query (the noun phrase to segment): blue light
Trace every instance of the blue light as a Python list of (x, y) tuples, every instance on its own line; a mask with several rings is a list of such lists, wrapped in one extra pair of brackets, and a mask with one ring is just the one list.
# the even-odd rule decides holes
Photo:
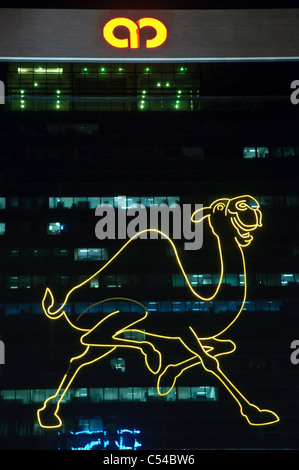
[[(135, 450), (143, 445), (135, 439), (133, 445), (129, 446), (124, 443), (125, 438), (125, 434), (135, 435), (136, 434), (140, 434), (140, 430), (134, 429), (132, 430), (124, 428), (126, 429), (121, 429), (116, 431), (119, 436), (119, 440), (114, 441), (119, 450)], [(105, 449), (110, 443), (110, 441), (99, 438), (98, 440), (93, 440), (87, 443), (83, 446), (71, 447), (71, 450), (90, 450), (94, 447), (98, 445)], [(99, 430), (91, 431), (87, 430), (83, 431), (72, 432), (70, 433), (77, 436), (82, 435), (103, 434), (103, 436), (106, 436), (106, 430)]]
[(84, 446), (85, 447), (80, 447), (76, 448), (72, 447), (71, 450), (90, 450), (96, 445), (102, 444), (101, 443), (101, 439), (96, 440), (98, 441), (92, 441)]

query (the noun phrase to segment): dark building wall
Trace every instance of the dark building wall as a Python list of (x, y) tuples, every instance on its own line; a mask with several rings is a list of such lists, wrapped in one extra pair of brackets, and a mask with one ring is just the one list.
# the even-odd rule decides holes
[[(1, 239), (1, 254), (3, 261), (0, 274), (2, 286), (1, 334), (6, 347), (6, 364), (1, 367), (1, 390), (54, 390), (67, 368), (70, 356), (78, 353), (78, 337), (63, 320), (51, 321), (43, 315), (40, 303), (46, 286), (50, 284), (57, 298), (61, 298), (80, 276), (88, 276), (98, 268), (98, 261), (75, 261), (73, 252), (76, 248), (105, 246), (95, 238), (96, 219), (93, 208), (49, 209), (49, 197), (149, 196), (179, 196), (181, 202), (210, 204), (214, 199), (249, 193), (260, 200), (263, 217), (263, 227), (246, 251), (248, 274), (248, 300), (252, 303), (228, 332), (228, 337), (237, 343), (237, 352), (222, 359), (223, 370), (248, 398), (261, 407), (272, 409), (280, 416), (280, 422), (272, 426), (250, 427), (241, 417), (237, 406), (212, 375), (204, 373), (201, 367), (194, 367), (180, 377), (177, 387), (216, 387), (218, 400), (180, 399), (178, 389), (175, 402), (153, 397), (143, 402), (112, 400), (93, 401), (90, 390), (97, 388), (112, 389), (154, 387), (155, 381), (145, 368), (143, 357), (127, 350), (125, 357), (126, 369), (125, 373), (111, 369), (110, 358), (104, 363), (77, 376), (74, 389), (88, 388), (88, 396), (77, 396), (61, 407), (66, 428), (59, 439), (56, 430), (38, 431), (36, 424), (36, 402), (31, 398), (26, 405), (22, 393), (8, 400), (1, 396), (1, 447), (9, 448), (68, 448), (79, 443), (69, 432), (83, 429), (81, 420), (99, 418), (107, 429), (112, 425), (141, 429), (143, 448), (297, 448), (298, 391), (297, 368), (290, 360), (290, 344), (296, 337), (298, 318), (298, 203), (298, 110), (290, 101), (290, 82), (296, 78), (297, 63), (209, 64), (200, 66), (200, 96), (197, 111), (177, 112), (158, 111), (142, 112), (22, 112), (12, 111), (9, 104), (1, 109), (2, 197), (6, 197), (6, 209), (1, 211), (1, 222), (6, 222), (6, 233)], [(171, 279), (175, 265), (159, 242), (146, 254), (147, 244), (142, 243), (137, 255), (124, 261), (113, 274), (141, 276), (138, 285), (115, 288), (102, 287), (79, 292), (75, 302), (95, 302), (110, 295), (137, 295), (140, 301), (189, 301), (190, 297), (183, 287), (172, 287)], [(212, 274), (217, 273), (214, 244), (205, 231), (203, 249), (196, 254), (188, 253), (190, 272), (208, 273), (213, 259)], [(162, 324), (177, 323), (184, 315), (164, 310), (154, 313)], [(248, 148), (269, 148), (269, 156), (262, 158), (244, 158), (244, 149)], [(57, 236), (47, 234), (48, 223), (61, 220), (69, 230)], [(21, 275), (30, 277), (17, 289), (7, 288), (8, 278)], [(239, 300), (240, 286), (228, 286), (226, 302)], [(97, 125), (94, 135), (78, 134), (74, 125)], [(65, 134), (57, 133), (52, 125), (71, 124), (73, 132)], [(212, 310), (205, 313), (209, 323), (217, 322), (229, 312), (218, 315)], [(119, 247), (120, 240), (105, 242), (110, 257)], [(69, 256), (54, 258), (54, 251), (69, 250)], [(279, 157), (279, 151), (290, 147), (293, 155)], [(283, 274), (293, 274), (293, 282), (284, 285)], [(19, 308), (19, 313), (7, 314), (7, 304)], [(35, 314), (22, 310), (25, 305), (34, 305)], [(70, 305), (69, 315), (77, 315), (76, 305)], [(12, 250), (21, 251), (15, 259)], [(239, 267), (232, 258), (232, 269)], [(269, 301), (276, 302), (273, 311)], [(162, 260), (169, 268), (162, 268)]]

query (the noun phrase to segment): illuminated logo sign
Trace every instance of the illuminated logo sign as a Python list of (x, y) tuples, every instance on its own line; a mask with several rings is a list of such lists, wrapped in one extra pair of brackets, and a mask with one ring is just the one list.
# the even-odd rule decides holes
[[(150, 39), (146, 39), (145, 47), (148, 49), (156, 48), (162, 45), (166, 41), (167, 35), (167, 29), (163, 23), (158, 19), (147, 17), (139, 19), (135, 22), (127, 18), (119, 17), (111, 20), (106, 23), (103, 29), (103, 35), (106, 41), (112, 46), (116, 48), (121, 48), (140, 49), (140, 30), (147, 27), (151, 28), (154, 33), (154, 37)], [(118, 38), (115, 34), (115, 29), (123, 26), (127, 31), (128, 37), (124, 38)]]
[[(226, 260), (233, 259), (239, 262), (239, 272), (244, 276), (243, 289), (239, 299), (240, 305), (237, 311), (232, 311), (224, 318), (225, 324), (213, 322), (205, 324), (205, 316), (185, 313), (184, 324), (172, 321), (170, 326), (163, 322), (157, 326), (156, 315), (150, 316), (146, 307), (138, 301), (128, 298), (116, 298), (101, 300), (83, 311), (76, 320), (69, 318), (66, 312), (67, 305), (73, 293), (89, 286), (92, 280), (103, 273), (134, 241), (142, 232), (138, 233), (130, 239), (97, 271), (87, 279), (71, 288), (60, 305), (56, 307), (53, 293), (47, 287), (42, 302), (43, 311), (49, 319), (64, 318), (73, 329), (78, 331), (80, 336), (81, 353), (70, 359), (69, 366), (54, 395), (48, 397), (37, 413), (38, 420), (41, 427), (50, 428), (59, 427), (63, 424), (59, 414), (60, 405), (67, 391), (81, 369), (99, 362), (118, 348), (135, 350), (143, 355), (148, 371), (157, 377), (156, 385), (158, 394), (162, 396), (170, 393), (179, 377), (188, 369), (199, 366), (219, 380), (239, 406), (240, 412), (250, 425), (258, 426), (271, 424), (279, 421), (277, 414), (267, 409), (261, 409), (247, 400), (244, 396), (222, 371), (220, 362), (221, 356), (234, 353), (236, 346), (234, 342), (222, 336), (233, 325), (243, 310), (247, 293), (247, 279), (244, 249), (249, 246), (253, 239), (253, 232), (262, 225), (262, 217), (258, 203), (253, 197), (246, 195), (230, 199), (224, 198), (215, 200), (210, 206), (201, 208), (193, 212), (191, 219), (194, 224), (206, 221), (216, 241), (216, 256), (219, 260), (219, 279), (213, 294), (209, 296), (199, 294), (189, 280), (175, 245), (165, 233), (152, 229), (144, 230), (159, 232), (169, 246), (191, 294), (200, 302), (208, 302), (216, 298), (222, 290)], [(84, 319), (83, 313), (96, 306), (99, 310), (99, 315), (94, 314), (96, 319), (92, 327), (80, 324)], [(176, 362), (169, 355), (169, 349), (164, 347), (165, 343), (177, 349)]]

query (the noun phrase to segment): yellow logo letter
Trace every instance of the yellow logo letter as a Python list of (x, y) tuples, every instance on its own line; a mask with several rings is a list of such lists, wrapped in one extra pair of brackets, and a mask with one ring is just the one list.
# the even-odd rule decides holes
[(121, 26), (125, 27), (129, 30), (130, 36), (130, 48), (139, 48), (140, 46), (139, 33), (139, 29), (137, 24), (133, 21), (127, 18), (116, 18), (111, 20), (104, 26), (103, 31), (103, 35), (105, 39), (108, 43), (114, 47), (119, 48), (129, 48), (129, 42), (128, 38), (122, 39), (116, 38), (114, 34), (115, 28)]
[(164, 24), (160, 21), (154, 18), (143, 18), (139, 20), (138, 19), (137, 23), (140, 29), (149, 26), (155, 29), (156, 33), (155, 37), (146, 41), (146, 48), (155, 48), (161, 46), (165, 41), (167, 37), (167, 30)]

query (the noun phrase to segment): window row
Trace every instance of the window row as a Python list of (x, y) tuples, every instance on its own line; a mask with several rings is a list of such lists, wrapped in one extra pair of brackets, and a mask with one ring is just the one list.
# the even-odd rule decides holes
[[(96, 209), (101, 204), (107, 204), (116, 209), (120, 208), (127, 209), (131, 207), (135, 204), (140, 204), (147, 208), (154, 204), (156, 205), (165, 204), (169, 206), (176, 204), (186, 203), (196, 203), (209, 204), (220, 197), (219, 194), (213, 195), (201, 196), (200, 200), (184, 201), (180, 196), (126, 196), (93, 197), (85, 196), (76, 197), (72, 196), (66, 197), (62, 196), (56, 197), (49, 197), (46, 203), (43, 197), (0, 197), (0, 210), (17, 208), (26, 209), (43, 208), (47, 205), (49, 209), (73, 209), (78, 208), (83, 209)], [(258, 201), (261, 206), (272, 207), (288, 207), (299, 206), (299, 199), (297, 195), (254, 195)]]
[[(149, 313), (174, 313), (183, 314), (187, 312), (205, 312), (217, 314), (225, 311), (234, 312), (239, 310), (240, 306), (240, 302), (236, 301), (211, 301), (207, 302), (201, 301), (141, 301), (146, 307)], [(89, 302), (77, 302), (73, 304), (67, 304), (65, 310), (68, 314), (72, 313), (79, 315), (84, 312), (92, 314), (105, 313), (109, 314), (113, 311), (118, 310), (125, 312), (129, 312), (136, 306), (129, 302), (111, 301), (100, 304)], [(0, 304), (0, 314), (7, 316), (13, 315), (38, 314), (43, 314), (42, 306), (40, 302), (38, 303), (12, 303)], [(283, 300), (253, 300), (246, 301), (243, 310), (250, 312), (279, 312), (285, 309)], [(120, 363), (114, 367), (121, 369), (124, 366)], [(127, 339), (144, 339), (131, 336)]]
[[(68, 390), (62, 400), (62, 403), (77, 401), (85, 401), (90, 403), (109, 402), (117, 401), (126, 402), (147, 402), (153, 400), (160, 400), (169, 402), (178, 401), (218, 401), (218, 390), (216, 387), (204, 386), (198, 386), (196, 387), (174, 387), (167, 395), (161, 396), (158, 392), (156, 387), (142, 387), (86, 388), (76, 388)], [(54, 394), (57, 390), (35, 389), (29, 389), (25, 390), (0, 390), (0, 402), (16, 402), (27, 405), (38, 403), (42, 403), (50, 396)], [(162, 393), (166, 392), (169, 388), (162, 388)]]
[[(154, 273), (141, 275), (137, 274), (116, 274), (96, 276), (89, 281), (89, 288), (119, 288), (129, 286), (146, 285), (150, 287), (183, 287), (187, 286), (187, 282), (182, 274), (174, 274), (176, 275)], [(70, 286), (76, 283), (80, 283), (89, 277), (82, 275), (75, 277), (61, 274), (52, 276), (38, 275), (17, 275), (4, 277), (0, 277), (0, 287), (10, 289), (26, 289), (44, 287), (48, 285), (65, 286)], [(263, 286), (285, 286), (299, 284), (299, 273), (256, 273), (254, 281), (250, 280), (250, 285)], [(218, 285), (219, 279), (219, 274), (187, 274), (188, 282), (194, 287), (207, 286), (209, 285), (214, 286)], [(226, 285), (234, 287), (244, 286), (244, 275), (236, 274), (225, 274), (222, 282)]]
[(149, 207), (154, 204), (156, 205), (165, 204), (169, 206), (180, 203), (180, 199), (178, 196), (170, 197), (147, 196), (145, 197), (133, 197), (117, 196), (113, 197), (49, 197), (49, 209), (64, 208), (70, 209), (75, 208), (83, 208), (96, 209), (100, 205), (108, 205), (117, 209), (127, 209), (131, 207), (135, 204), (140, 204), (145, 207)]
[(10, 251), (10, 256), (13, 258), (25, 257), (40, 258), (54, 257), (61, 258), (66, 258), (72, 256), (75, 261), (99, 261), (108, 260), (108, 250), (104, 248), (76, 248), (73, 250), (62, 248), (49, 248), (47, 249), (36, 249), (24, 250), (14, 249)]
[(194, 64), (153, 64), (149, 65), (131, 64), (102, 64), (98, 63), (88, 64), (55, 64), (19, 64), (10, 64), (8, 76), (8, 96), (7, 103), (11, 110), (56, 111), (80, 110), (96, 111), (141, 110), (149, 108), (155, 110), (174, 110), (178, 109), (193, 110), (193, 98), (199, 95), (199, 79), (198, 66)]
[[(108, 249), (104, 248), (77, 248), (73, 249), (61, 248), (41, 248), (37, 249), (31, 248), (33, 249), (11, 249), (9, 252), (9, 256), (12, 258), (27, 258), (35, 258), (39, 259), (44, 258), (66, 258), (73, 259), (76, 261), (107, 261), (109, 258), (109, 253)], [(291, 252), (293, 256), (299, 256), (299, 246), (291, 246)], [(167, 256), (174, 256), (173, 249), (166, 248), (165, 252)]]
[[(251, 280), (251, 284), (255, 282), (256, 285), (271, 286), (285, 286), (291, 284), (299, 284), (299, 273), (257, 273), (255, 276), (255, 281)], [(213, 285), (217, 285), (219, 281), (219, 274), (187, 274), (187, 278), (192, 286)], [(223, 283), (232, 286), (244, 286), (244, 275), (238, 274), (224, 274), (223, 279)], [(172, 285), (175, 287), (187, 286), (187, 282), (183, 275), (179, 274), (177, 275), (172, 275)]]
[[(8, 97), (5, 106), (16, 111), (32, 110), (37, 111), (115, 111), (148, 110), (152, 111), (179, 110), (191, 111), (205, 109), (233, 109), (253, 107), (262, 100), (267, 106), (270, 98), (280, 104), (280, 99), (273, 94), (265, 93), (264, 84), (253, 80), (252, 96), (243, 96), (242, 80), (247, 71), (243, 64), (229, 64), (229, 70), (221, 64), (177, 63), (164, 62), (160, 63), (105, 63), (97, 62), (89, 63), (79, 62), (73, 63), (47, 62), (41, 61), (37, 63), (27, 62), (11, 62), (8, 67), (7, 82)], [(260, 63), (254, 76), (262, 76), (265, 74)], [(237, 96), (233, 99), (227, 100), (227, 96), (232, 96), (233, 90)]]
[(265, 147), (245, 147), (243, 150), (243, 157), (246, 159), (253, 159), (258, 158), (256, 159), (275, 158), (291, 158), (299, 155), (299, 147), (275, 147), (271, 148)]

